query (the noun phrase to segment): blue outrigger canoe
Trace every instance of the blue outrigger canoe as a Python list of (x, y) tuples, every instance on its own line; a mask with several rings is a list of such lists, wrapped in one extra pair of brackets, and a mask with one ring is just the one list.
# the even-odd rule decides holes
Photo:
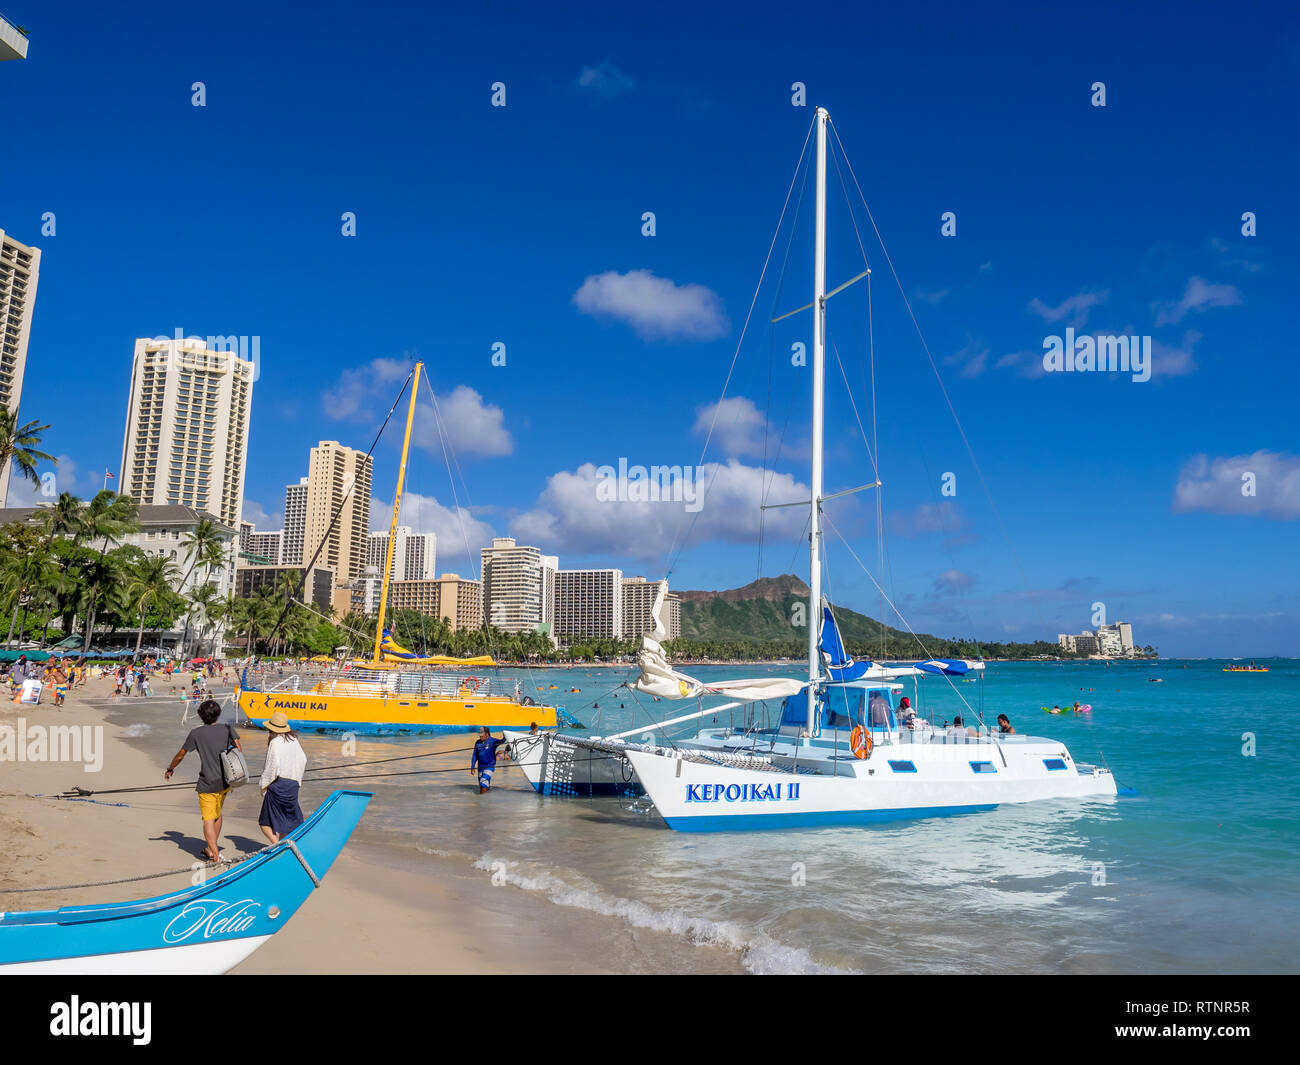
[(369, 792), (337, 790), (297, 829), (280, 842), (198, 886), (164, 896), (107, 905), (67, 907), (51, 911), (0, 913), (0, 974), (122, 975), (127, 974), (220, 974), (236, 966), (286, 924), (313, 891), (349, 839), (373, 794)]

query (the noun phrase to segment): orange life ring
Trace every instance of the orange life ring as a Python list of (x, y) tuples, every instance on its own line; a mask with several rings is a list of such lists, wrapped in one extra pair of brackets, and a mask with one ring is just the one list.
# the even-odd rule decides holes
[(870, 732), (859, 724), (853, 730), (850, 736), (850, 746), (856, 758), (861, 759), (866, 759), (870, 757), (873, 747), (873, 742)]

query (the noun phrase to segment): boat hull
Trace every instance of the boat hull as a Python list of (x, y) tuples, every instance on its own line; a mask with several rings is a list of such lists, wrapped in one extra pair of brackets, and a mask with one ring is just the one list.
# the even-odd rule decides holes
[[(690, 832), (768, 830), (879, 824), (902, 820), (988, 811), (1004, 804), (1067, 799), (1113, 799), (1118, 792), (1111, 773), (1094, 766), (1076, 766), (1059, 744), (1045, 743), (1026, 745), (938, 745), (930, 752), (922, 745), (877, 748), (869, 760), (848, 759), (834, 764), (837, 774), (735, 767), (675, 757), (672, 752), (657, 753), (629, 750), (626, 755), (648, 796), (671, 829)], [(900, 772), (890, 767), (890, 759), (913, 769)], [(973, 763), (994, 765), (992, 770), (976, 771)], [(1046, 763), (1064, 762), (1063, 769), (1048, 769)]]
[(68, 907), (53, 911), (0, 914), (0, 974), (129, 975), (220, 974), (240, 963), (288, 922), (315, 888), (350, 837), (371, 798), (371, 792), (334, 791), (304, 823), (279, 844), (194, 887), (168, 895), (108, 905)]
[(505, 730), (505, 738), (512, 743), (513, 763), (521, 768), (533, 789), (543, 796), (566, 796), (570, 797), (613, 796), (635, 797), (645, 793), (625, 757), (574, 746), (553, 732), (533, 736), (528, 733)]
[(236, 694), (236, 704), (253, 725), (262, 726), (277, 710), (286, 714), (295, 729), (313, 731), (343, 731), (384, 735), (473, 732), (485, 725), (494, 730), (504, 728), (527, 729), (533, 722), (543, 728), (554, 728), (559, 722), (559, 707), (522, 705), (509, 699), (424, 697), (390, 693), (352, 694), (305, 692), (271, 692), (240, 690)]

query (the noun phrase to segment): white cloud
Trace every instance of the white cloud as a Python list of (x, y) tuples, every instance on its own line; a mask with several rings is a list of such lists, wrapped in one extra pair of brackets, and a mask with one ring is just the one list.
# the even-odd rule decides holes
[(1196, 368), (1192, 350), (1202, 336), (1197, 330), (1188, 330), (1184, 335), (1179, 346), (1175, 347), (1153, 339), (1152, 345), (1151, 372), (1153, 377), (1166, 377), (1185, 376), (1194, 372)]
[(914, 297), (919, 300), (932, 304), (937, 304), (943, 300), (949, 293), (950, 289), (942, 289), (935, 291), (915, 290)]
[[(360, 368), (345, 370), (336, 385), (322, 394), (322, 404), (327, 416), (335, 420), (357, 423), (376, 428), (393, 403), (398, 389), (410, 371), (410, 362), (381, 357)], [(478, 392), (466, 385), (458, 385), (448, 394), (436, 394), (437, 412), (441, 420), (443, 433), (457, 455), (503, 456), (513, 453), (513, 439), (504, 426), (504, 413), (501, 408), (485, 402)], [(413, 432), (416, 445), (438, 456), (442, 454), (437, 421), (428, 403), (426, 385), (422, 383)], [(389, 426), (389, 432), (396, 424), (399, 434), (405, 410), (405, 400)]]
[[(51, 504), (57, 500), (58, 495), (64, 492), (78, 493), (78, 463), (66, 455), (57, 455), (57, 465), (47, 464), (38, 465), (38, 475), (44, 479), (51, 473), (54, 478), (44, 480), (44, 484), (36, 484), (16, 474), (11, 466), (6, 506), (10, 508), (31, 507)], [(103, 470), (100, 470), (100, 481), (86, 487), (86, 494), (91, 496), (102, 487)], [(109, 480), (109, 487), (114, 489), (118, 482)]]
[[(475, 454), (489, 456), (510, 455), (513, 451), (513, 439), (504, 426), (504, 413), (501, 408), (484, 402), (480, 394), (469, 386), (459, 385), (448, 395), (437, 395), (437, 410), (446, 437), (455, 453), (461, 455)], [(421, 421), (417, 409), (417, 419), (413, 437), (417, 444), (441, 456), (436, 420), (431, 416)]]
[(926, 535), (938, 533), (952, 535), (964, 532), (967, 526), (964, 514), (956, 503), (944, 502), (922, 504), (911, 510), (891, 512), (887, 520), (887, 526), (891, 533), (907, 539), (916, 539)]
[[(1210, 459), (1206, 454), (1197, 455), (1183, 466), (1176, 485), (1173, 507), (1174, 512), (1202, 511), (1219, 514), (1261, 516), (1277, 520), (1294, 520), (1300, 517), (1300, 457), (1285, 453), (1260, 450), (1251, 454)], [(1253, 475), (1253, 496), (1248, 494), (1252, 481), (1247, 475)]]
[(933, 590), (938, 593), (961, 593), (973, 586), (974, 580), (970, 575), (955, 569), (949, 569), (936, 577), (933, 583)]
[[(741, 544), (757, 543), (764, 484), (773, 503), (808, 499), (811, 490), (787, 474), (774, 474), (732, 459), (726, 464), (707, 464), (690, 489), (699, 491), (702, 504), (696, 513), (687, 512), (687, 501), (617, 501), (597, 495), (601, 480), (596, 464), (586, 463), (574, 471), (562, 471), (552, 476), (533, 509), (516, 518), (510, 531), (524, 543), (531, 543), (558, 554), (600, 554), (613, 566), (623, 560), (664, 561), (673, 545), (688, 534), (693, 545), (713, 541)], [(764, 533), (767, 540), (789, 541), (801, 536), (807, 512), (794, 507), (765, 512)]]
[(1020, 376), (1031, 379), (1045, 377), (1047, 372), (1044, 367), (1042, 353), (1030, 350), (1025, 350), (1001, 356), (994, 365), (996, 369), (1011, 369)]
[(343, 371), (336, 386), (322, 393), (322, 403), (328, 417), (338, 420), (378, 423), (388, 406), (379, 404), (382, 397), (395, 395), (397, 385), (405, 379), (411, 368), (411, 361), (379, 357), (363, 367)]
[[(751, 400), (745, 397), (732, 397), (700, 408), (693, 431), (702, 436), (707, 436), (712, 425), (711, 441), (716, 442), (728, 457), (746, 455), (761, 455), (763, 451), (764, 436), (767, 420)], [(776, 442), (773, 438), (768, 445), (774, 449)]]
[(1091, 308), (1105, 302), (1109, 295), (1108, 289), (1098, 292), (1083, 292), (1068, 298), (1055, 307), (1049, 306), (1036, 297), (1029, 302), (1028, 310), (1041, 317), (1048, 323), (1055, 323), (1068, 319), (1067, 324), (1077, 327), (1082, 326), (1086, 321)]
[[(475, 517), (463, 507), (445, 506), (434, 497), (406, 491), (402, 498), (400, 523), (419, 533), (432, 532), (436, 534), (437, 572), (457, 572), (463, 577), (477, 575), (480, 561), (480, 548), (490, 545), (495, 534), (491, 526)], [(391, 526), (392, 504), (372, 496), (370, 515), (371, 530), (387, 532)]]
[(595, 66), (584, 67), (576, 81), (579, 87), (592, 91), (603, 97), (608, 98), (634, 89), (636, 83), (631, 77), (607, 60)]
[(725, 336), (731, 328), (721, 298), (707, 287), (693, 283), (679, 285), (669, 279), (656, 277), (651, 270), (639, 269), (622, 274), (612, 271), (587, 277), (571, 300), (581, 311), (596, 318), (624, 321), (644, 340), (682, 340), (709, 341)]
[(1189, 279), (1183, 295), (1178, 301), (1152, 304), (1152, 308), (1155, 313), (1155, 326), (1160, 327), (1164, 325), (1181, 321), (1188, 313), (1199, 312), (1211, 307), (1235, 306), (1242, 304), (1241, 292), (1233, 285), (1209, 283), (1196, 275)]
[(959, 367), (959, 376), (968, 379), (980, 376), (985, 370), (989, 352), (988, 348), (979, 346), (971, 339), (964, 348), (957, 352), (948, 356), (943, 360), (945, 365)]
[(245, 497), (242, 506), (242, 520), (252, 522), (258, 532), (273, 531), (283, 528), (283, 515), (279, 513), (269, 513), (258, 503)]

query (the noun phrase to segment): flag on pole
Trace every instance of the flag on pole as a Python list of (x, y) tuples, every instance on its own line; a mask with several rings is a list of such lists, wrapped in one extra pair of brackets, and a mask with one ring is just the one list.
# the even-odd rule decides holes
[(106, 479), (115, 479), (115, 474), (114, 474), (106, 469), (105, 474)]

